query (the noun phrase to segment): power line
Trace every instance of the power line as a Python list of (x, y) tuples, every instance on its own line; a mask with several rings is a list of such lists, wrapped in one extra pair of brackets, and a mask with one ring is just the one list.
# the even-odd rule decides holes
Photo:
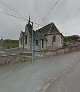
[(12, 11), (15, 11), (13, 9), (8, 6), (8, 5), (1, 1), (0, 2), (3, 6), (4, 4), (4, 6)]
[[(51, 12), (56, 6), (60, 0), (57, 0), (53, 6), (46, 15), (46, 16), (50, 14)], [(45, 20), (46, 17), (44, 17), (41, 21)], [(39, 25), (36, 27), (37, 28)]]
[[(17, 13), (19, 15), (17, 12), (19, 13), (6, 4), (4, 2), (0, 1), (1, 4), (4, 5), (6, 8), (8, 8), (8, 10), (12, 11), (13, 12)], [(12, 14), (6, 13), (4, 12), (5, 14), (10, 15), (14, 17), (16, 16), (17, 19), (17, 16), (16, 15), (12, 15)], [(27, 20), (21, 17), (18, 17), (19, 18), (24, 20)], [(7, 10), (7, 9), (4, 9), (4, 10)], [(20, 15), (21, 16), (21, 15)], [(28, 21), (28, 20), (27, 21)]]
[[(13, 9), (9, 6), (3, 2), (1, 0), (0, 2), (2, 5), (3, 5), (11, 11), (13, 12), (18, 14), (18, 16), (17, 16), (13, 14), (7, 13), (0, 11), (0, 12), (11, 16), (19, 19), (27, 20), (28, 22), (28, 20), (22, 17), (18, 17), (21, 16), (19, 13), (17, 13), (17, 11)], [(33, 23), (41, 26), (44, 26), (42, 25), (37, 23)], [(5, 10), (6, 10), (6, 9), (5, 8)]]
[[(59, 1), (60, 0), (57, 0), (54, 5), (49, 11), (46, 15), (46, 16), (50, 14), (53, 9), (55, 8)], [(42, 20), (42, 21), (45, 20), (46, 17), (45, 16)]]
[[(16, 18), (20, 20), (29, 21), (27, 19), (17, 16), (13, 14), (8, 13), (3, 11), (0, 11), (0, 13), (2, 13), (9, 16)], [(40, 25), (42, 26), (42, 25), (35, 22), (33, 22), (35, 23), (33, 24)]]
[(0, 2), (3, 6), (4, 5), (7, 9), (4, 10), (9, 10), (15, 13), (19, 16), (21, 16), (18, 12), (11, 7), (9, 6), (5, 3), (1, 1)]
[(13, 17), (17, 18), (21, 20), (21, 19), (24, 20), (29, 21), (27, 20), (22, 18), (12, 14), (6, 12), (0, 11), (0, 13), (2, 13), (10, 16)]
[[(5, 14), (19, 19), (22, 20), (28, 21), (28, 20), (22, 17), (17, 16), (13, 14), (8, 13), (0, 11), (0, 12)], [(16, 11), (3, 2), (1, 0), (0, 3), (7, 7), (9, 10), (10, 8), (10, 11), (17, 13), (19, 15)], [(60, 0), (57, 0), (54, 5), (46, 15), (46, 16), (50, 14), (50, 13), (55, 7), (59, 1)], [(40, 26), (44, 26), (43, 25), (36, 23), (33, 23), (38, 25), (36, 28), (40, 25)], [(46, 17), (45, 16), (42, 20), (42, 21), (45, 20)]]

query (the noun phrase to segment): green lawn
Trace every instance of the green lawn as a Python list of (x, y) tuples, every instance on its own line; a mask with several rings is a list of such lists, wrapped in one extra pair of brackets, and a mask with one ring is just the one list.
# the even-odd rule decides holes
[(4, 40), (2, 46), (3, 47), (8, 49), (13, 48), (19, 47), (19, 41), (17, 40)]

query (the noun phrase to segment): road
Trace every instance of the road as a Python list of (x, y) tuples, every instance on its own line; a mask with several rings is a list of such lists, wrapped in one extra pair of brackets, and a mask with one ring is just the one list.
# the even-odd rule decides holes
[(51, 84), (49, 83), (50, 84), (46, 90), (46, 92), (80, 92), (80, 60), (78, 60), (78, 62), (74, 64), (71, 68), (66, 71), (60, 76), (53, 80), (53, 82)]
[[(64, 71), (65, 71), (66, 68), (74, 62), (76, 62), (80, 60), (80, 52), (74, 52), (76, 53), (71, 53), (59, 56), (53, 56), (42, 59), (34, 62), (35, 63), (29, 64), (25, 63), (14, 65), (4, 67), (0, 69), (0, 92), (39, 92), (39, 91), (50, 77), (53, 77), (54, 79), (55, 75), (62, 73)], [(73, 74), (74, 76), (69, 75), (74, 78), (71, 78), (74, 80), (76, 74)], [(57, 84), (57, 82), (55, 82), (56, 88), (59, 86), (59, 84), (57, 87)], [(59, 91), (60, 90), (56, 91), (56, 89), (53, 91), (56, 92), (61, 92)], [(69, 92), (67, 91), (60, 91), (63, 92)], [(69, 79), (67, 78), (66, 78), (67, 80)], [(59, 82), (61, 80), (60, 78)], [(71, 81), (70, 85), (72, 83)], [(78, 81), (77, 79), (76, 81)], [(65, 84), (64, 86), (66, 86)], [(77, 92), (79, 92), (78, 90)], [(79, 67), (78, 68), (79, 70)], [(77, 77), (78, 79), (78, 76)], [(79, 85), (78, 86), (79, 88)]]

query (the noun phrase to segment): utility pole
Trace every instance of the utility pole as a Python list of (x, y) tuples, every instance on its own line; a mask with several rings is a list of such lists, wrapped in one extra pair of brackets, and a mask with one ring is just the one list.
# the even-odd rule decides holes
[(34, 60), (34, 49), (33, 38), (34, 40), (33, 35), (33, 22), (31, 22), (32, 24), (32, 64)]
[(23, 32), (22, 41), (22, 48), (24, 51), (24, 34)]

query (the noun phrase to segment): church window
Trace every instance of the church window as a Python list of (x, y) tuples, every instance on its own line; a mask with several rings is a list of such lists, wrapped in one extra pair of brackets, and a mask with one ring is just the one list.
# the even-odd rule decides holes
[(21, 42), (21, 46), (22, 44), (22, 39), (20, 40)]
[(42, 38), (42, 48), (44, 48), (44, 40)]
[(27, 36), (25, 36), (25, 44), (27, 44)]
[(38, 46), (38, 40), (36, 40), (36, 46)]
[(56, 40), (56, 36), (53, 36), (52, 38), (52, 42), (55, 42)]

